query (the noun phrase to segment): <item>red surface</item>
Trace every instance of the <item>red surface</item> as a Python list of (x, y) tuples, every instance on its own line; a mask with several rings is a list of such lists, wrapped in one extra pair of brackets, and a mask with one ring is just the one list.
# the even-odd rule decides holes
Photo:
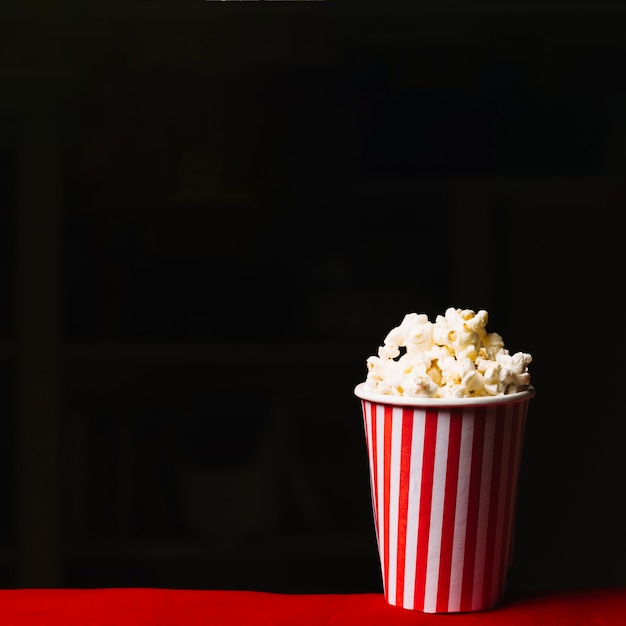
[(435, 625), (440, 626), (496, 625), (504, 626), (585, 626), (626, 625), (626, 587), (519, 594), (492, 610), (472, 613), (428, 614), (389, 606), (380, 594), (317, 595), (292, 595), (250, 591), (212, 591), (145, 588), (93, 589), (23, 589), (0, 590), (0, 626), (7, 626), (148, 626), (405, 626)]

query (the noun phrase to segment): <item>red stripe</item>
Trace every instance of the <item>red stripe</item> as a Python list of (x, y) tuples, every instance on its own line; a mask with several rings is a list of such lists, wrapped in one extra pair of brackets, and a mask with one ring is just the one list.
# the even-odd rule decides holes
[(403, 603), (404, 589), (408, 511), (411, 451), (414, 420), (414, 410), (406, 408), (402, 412), (402, 433), (400, 459), (399, 497), (398, 524), (397, 559), (397, 569), (396, 604), (401, 607)]
[(486, 413), (486, 407), (477, 407), (475, 411), (472, 450), (468, 503), (462, 583), (460, 611), (470, 611), (472, 607), (473, 584), (476, 550), (478, 523), (479, 503), (480, 499), (479, 495), (481, 481)]
[(416, 564), (416, 572), (414, 602), (417, 609), (424, 606), (429, 536), (432, 499), (437, 423), (437, 410), (427, 410), (425, 420), (424, 445), (422, 465), (422, 470), (418, 530)]
[(377, 408), (375, 404), (370, 403), (371, 411), (371, 439), (373, 474), (372, 497), (374, 512), (375, 528), (379, 545), (380, 545), (379, 527), (380, 528), (378, 513), (379, 508), (378, 503), (378, 468), (377, 457), (378, 453), (377, 448), (377, 421), (376, 416)]
[(450, 578), (451, 572), (456, 506), (462, 423), (462, 409), (452, 409), (450, 417), (450, 424), (443, 514), (439, 572), (436, 609), (437, 612), (444, 612), (448, 610), (449, 606)]
[(391, 458), (391, 443), (392, 417), (393, 407), (389, 406), (384, 406), (384, 420), (383, 424), (384, 432), (384, 460), (383, 464), (384, 472), (383, 494), (384, 534), (384, 548), (383, 569), (384, 575), (387, 579), (385, 583), (385, 590), (389, 589), (389, 582), (388, 578), (389, 572), (389, 529), (390, 507)]
[(492, 602), (492, 585), (494, 569), (494, 560), (496, 529), (500, 495), (499, 486), (503, 454), (504, 413), (505, 405), (498, 405), (496, 408), (495, 423), (494, 446), (492, 464), (491, 483), (489, 503), (488, 522), (486, 549), (485, 567), (482, 591), (482, 601), (484, 606), (489, 606)]

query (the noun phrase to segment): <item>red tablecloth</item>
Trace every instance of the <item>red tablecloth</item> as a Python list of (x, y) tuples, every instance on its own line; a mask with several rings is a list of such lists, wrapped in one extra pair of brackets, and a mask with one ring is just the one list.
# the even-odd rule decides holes
[(626, 625), (626, 587), (518, 594), (491, 611), (460, 614), (427, 614), (388, 606), (380, 594), (291, 595), (252, 591), (186, 590), (147, 588), (59, 589), (14, 589), (0, 590), (0, 626), (29, 626), (33, 625), (60, 626), (278, 626), (418, 626), (426, 625), (447, 626), (489, 625), (508, 626), (587, 626)]

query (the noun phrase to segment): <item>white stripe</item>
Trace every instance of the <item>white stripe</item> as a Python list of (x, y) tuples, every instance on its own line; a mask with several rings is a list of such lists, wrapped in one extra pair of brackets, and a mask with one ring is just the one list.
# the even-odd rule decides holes
[(465, 543), (466, 537), (471, 471), (474, 425), (474, 410), (468, 408), (463, 415), (459, 457), (459, 475), (456, 502), (453, 546), (452, 551), (449, 609), (452, 613), (460, 610), (461, 605)]
[(512, 424), (512, 405), (506, 405), (503, 417), (505, 419), (502, 446), (500, 454), (501, 458), (500, 465), (501, 468), (498, 498), (498, 507), (495, 534), (495, 545), (492, 568), (493, 574), (492, 578), (491, 599), (492, 603), (496, 601), (500, 584), (503, 534), (506, 521), (505, 514), (506, 494), (509, 486), (508, 477), (509, 461), (508, 452), (510, 448)]
[(424, 611), (430, 612), (436, 611), (442, 533), (447, 463), (449, 442), (450, 414), (449, 410), (440, 410), (438, 416), (435, 451), (434, 471), (431, 513), (425, 593)]
[(393, 407), (392, 419), (390, 473), (391, 479), (390, 483), (389, 508), (389, 570), (388, 575), (389, 585), (387, 593), (390, 598), (395, 598), (397, 585), (397, 567), (399, 500), (400, 468), (401, 459), (400, 455), (400, 451), (402, 432), (402, 407)]
[(495, 408), (490, 406), (487, 410), (485, 418), (485, 426), (482, 469), (479, 510), (477, 525), (476, 557), (475, 561), (474, 580), (472, 599), (472, 610), (481, 608), (485, 566), (485, 558), (488, 524), (491, 479), (494, 441), (495, 433)]
[[(386, 504), (384, 497), (384, 485), (385, 481), (384, 466), (384, 408), (378, 405), (376, 413), (377, 457), (378, 496), (377, 500), (378, 504), (378, 526), (379, 550), (381, 566), (384, 566), (385, 528), (384, 519), (384, 512)], [(383, 582), (385, 594), (387, 587), (387, 581), (386, 572), (383, 571)]]
[(410, 479), (408, 497), (407, 528), (404, 589), (403, 596), (403, 607), (409, 609), (414, 609), (414, 598), (416, 571), (419, 506), (421, 491), (421, 486), (425, 422), (425, 410), (414, 409), (412, 439), (410, 462)]

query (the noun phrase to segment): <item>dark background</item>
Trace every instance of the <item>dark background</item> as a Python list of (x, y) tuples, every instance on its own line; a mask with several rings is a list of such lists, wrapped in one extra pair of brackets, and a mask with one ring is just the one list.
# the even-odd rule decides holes
[(0, 583), (4, 586), (149, 586), (249, 589), (283, 592), (353, 592), (381, 590), (369, 496), (369, 479), (359, 403), (351, 391), (365, 377), (365, 360), (408, 311), (440, 314), (449, 306), (489, 310), (489, 330), (500, 332), (511, 351), (531, 352), (536, 397), (531, 404), (518, 503), (515, 563), (509, 578), (510, 589), (547, 589), (626, 584), (624, 412), (623, 213), (626, 206), (626, 95), (623, 71), (626, 13), (621, 3), (349, 3), (322, 2), (246, 3), (93, 0), (89, 2), (8, 2), (0, 6), (0, 403)]

